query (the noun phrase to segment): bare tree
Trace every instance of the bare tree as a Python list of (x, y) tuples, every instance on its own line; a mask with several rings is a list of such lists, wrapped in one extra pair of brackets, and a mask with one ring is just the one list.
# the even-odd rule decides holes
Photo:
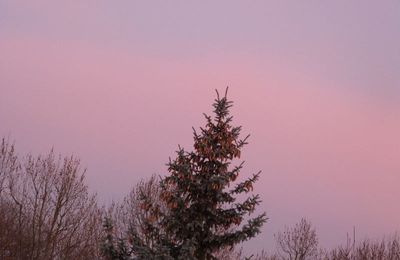
[(135, 233), (141, 241), (150, 247), (150, 248), (154, 246), (155, 240), (152, 236), (147, 224), (150, 223), (155, 223), (159, 218), (159, 213), (157, 211), (163, 205), (160, 201), (160, 194), (161, 190), (158, 176), (154, 175), (146, 181), (142, 180), (136, 185), (124, 199), (120, 209), (121, 217), (121, 224), (124, 226), (125, 230), (129, 230), (131, 233)]
[(283, 233), (281, 232), (275, 235), (276, 242), (281, 255), (283, 259), (296, 260), (315, 259), (318, 252), (318, 241), (315, 229), (312, 227), (310, 222), (303, 218), (301, 221), (291, 228), (286, 227)]
[(12, 156), (13, 146), (4, 145), (3, 140), (3, 146), (7, 152), (2, 154), (8, 154), (8, 160), (0, 157), (0, 161), (12, 161), (13, 168), (0, 166), (1, 174), (6, 176), (2, 183), (4, 188), (1, 194), (1, 200), (2, 213), (0, 219), (7, 225), (1, 225), (0, 236), (5, 242), (0, 248), (0, 257), (15, 259), (93, 259), (98, 257), (98, 246), (101, 229), (102, 210), (97, 206), (96, 197), (88, 193), (88, 188), (84, 182), (85, 170), (80, 169), (80, 161), (72, 156), (63, 158), (55, 156), (52, 150), (48, 155), (35, 157), (30, 154), (21, 160)]
[(8, 199), (6, 195), (7, 191), (7, 181), (10, 175), (12, 175), (19, 171), (20, 167), (17, 156), (15, 152), (14, 145), (9, 143), (8, 141), (3, 138), (0, 145), (0, 259), (6, 259), (11, 252), (10, 252), (9, 248), (13, 247), (13, 239), (16, 233), (16, 228), (15, 221), (16, 215), (14, 214), (15, 210), (15, 205)]
[(2, 138), (0, 146), (0, 195), (1, 195), (6, 186), (6, 180), (9, 175), (12, 174), (18, 170), (19, 170), (19, 165), (17, 156), (15, 152), (14, 145), (5, 140), (5, 138)]
[[(232, 257), (224, 258), (227, 260), (279, 260), (279, 259), (278, 255), (269, 253), (267, 251), (263, 250), (260, 252), (256, 254), (252, 254), (249, 256), (245, 256), (243, 252), (243, 251), (242, 247), (240, 250), (234, 252), (231, 256)], [(217, 257), (217, 259), (221, 259), (219, 258)]]
[(348, 238), (346, 246), (340, 246), (334, 249), (327, 253), (325, 259), (330, 260), (396, 260), (400, 259), (400, 241), (399, 236), (395, 235), (395, 236), (384, 239), (381, 241), (371, 241), (367, 239), (363, 241), (356, 245), (351, 245)]
[(142, 180), (133, 187), (129, 193), (124, 199), (122, 203), (113, 203), (109, 209), (105, 223), (105, 239), (103, 239), (103, 254), (108, 259), (131, 259), (132, 256), (136, 256), (139, 259), (145, 259), (145, 255), (155, 257), (156, 251), (159, 251), (160, 239), (161, 235), (165, 233), (159, 224), (160, 219), (159, 216), (161, 210), (165, 211), (167, 207), (161, 202), (160, 195), (161, 189), (158, 176), (154, 175), (149, 180)]

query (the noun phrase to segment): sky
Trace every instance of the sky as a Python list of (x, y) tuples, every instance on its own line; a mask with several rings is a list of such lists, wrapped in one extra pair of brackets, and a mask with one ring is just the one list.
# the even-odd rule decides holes
[(141, 179), (156, 174), (167, 175), (166, 164), (180, 145), (190, 150), (193, 144), (192, 127), (198, 128), (205, 124), (203, 113), (211, 113), (216, 88), (222, 92), (229, 86), (229, 98), (234, 101), (234, 124), (243, 126), (243, 135), (250, 133), (249, 145), (245, 147), (241, 157), (247, 162), (241, 174), (242, 180), (261, 169), (263, 173), (255, 188), (263, 200), (258, 212), (266, 211), (269, 219), (258, 237), (243, 245), (247, 251), (273, 250), (275, 246), (273, 234), (305, 217), (316, 227), (321, 246), (330, 247), (345, 243), (347, 233), (356, 228), (357, 239), (382, 237), (399, 231), (400, 134), (400, 1), (339, 0), (335, 1), (119, 1), (40, 1), (0, 0), (0, 136), (13, 140), (19, 153), (46, 153), (52, 148), (64, 155), (75, 154), (87, 170), (87, 183), (103, 203), (121, 199)]

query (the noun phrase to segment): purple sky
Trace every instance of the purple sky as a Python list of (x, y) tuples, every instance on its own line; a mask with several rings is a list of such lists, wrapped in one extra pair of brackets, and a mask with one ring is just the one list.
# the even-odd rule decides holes
[(400, 162), (400, 1), (394, 1), (132, 1), (0, 1), (0, 135), (15, 140), (18, 152), (44, 153), (53, 147), (62, 154), (77, 154), (88, 169), (88, 183), (104, 202), (121, 199), (137, 181), (154, 173), (165, 174), (168, 157), (173, 156), (178, 144), (190, 149), (192, 144), (192, 128), (204, 125), (203, 112), (210, 112), (216, 88), (222, 91), (229, 85), (231, 99), (235, 101), (233, 112), (236, 124), (243, 125), (244, 134), (251, 133), (251, 139), (243, 154), (246, 164), (242, 176), (247, 176), (261, 169), (263, 174), (256, 188), (264, 200), (260, 210), (265, 210), (270, 218), (261, 235), (245, 245), (249, 250), (274, 249), (273, 234), (307, 216), (316, 227), (322, 246), (330, 247), (345, 242), (346, 234), (355, 225), (360, 239), (366, 236), (377, 238), (399, 230)]

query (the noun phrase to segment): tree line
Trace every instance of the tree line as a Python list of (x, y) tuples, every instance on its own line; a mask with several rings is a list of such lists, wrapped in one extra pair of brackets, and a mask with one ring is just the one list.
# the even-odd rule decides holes
[(344, 260), (349, 259), (400, 259), (400, 239), (396, 237), (378, 243), (366, 240), (358, 244), (348, 242), (343, 246), (330, 250), (324, 250), (319, 247), (316, 232), (309, 221), (303, 219), (296, 225), (276, 234), (277, 252), (272, 254), (265, 252), (247, 256), (240, 250), (240, 244), (258, 235), (267, 219), (265, 212), (254, 216), (255, 211), (261, 202), (260, 196), (253, 193), (254, 184), (259, 180), (260, 172), (244, 178), (240, 174), (244, 164), (240, 162), (241, 150), (247, 143), (248, 137), (241, 138), (241, 127), (233, 126), (230, 111), (233, 102), (218, 93), (213, 105), (213, 116), (205, 115), (205, 127), (193, 131), (194, 144), (192, 151), (179, 147), (175, 159), (170, 159), (167, 165), (168, 172), (166, 176), (153, 176), (136, 184), (122, 201), (106, 206), (100, 205), (95, 194), (90, 194), (85, 179), (85, 171), (78, 158), (71, 156), (62, 157), (52, 150), (44, 155), (35, 156), (30, 154), (21, 157), (16, 153), (14, 144), (3, 138), (0, 145), (0, 259), (93, 259), (116, 260), (139, 259), (254, 259), (258, 260), (277, 259), (302, 260), (309, 259)]

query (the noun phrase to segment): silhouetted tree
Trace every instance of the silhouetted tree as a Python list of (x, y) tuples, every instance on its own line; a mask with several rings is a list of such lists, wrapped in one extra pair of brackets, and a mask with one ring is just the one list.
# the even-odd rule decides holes
[(316, 259), (318, 251), (318, 241), (315, 229), (312, 227), (310, 222), (303, 218), (301, 221), (291, 228), (286, 227), (283, 233), (279, 232), (275, 237), (277, 242), (278, 248), (281, 252), (281, 256), (285, 259), (291, 260), (295, 260)]
[(237, 166), (231, 168), (231, 163), (235, 158), (240, 158), (242, 147), (247, 144), (247, 138), (240, 139), (241, 126), (235, 127), (231, 125), (232, 119), (229, 112), (233, 102), (228, 100), (226, 94), (221, 98), (217, 91), (217, 98), (213, 104), (215, 117), (213, 118), (205, 114), (206, 126), (197, 133), (194, 129), (194, 151), (188, 152), (181, 148), (177, 151), (177, 158), (168, 163), (169, 175), (162, 180), (162, 197), (168, 208), (168, 214), (163, 215), (162, 225), (168, 235), (165, 240), (170, 250), (170, 254), (176, 259), (214, 259), (214, 253), (225, 247), (233, 247), (240, 242), (250, 239), (260, 232), (260, 228), (266, 220), (265, 213), (247, 221), (246, 225), (241, 225), (246, 215), (253, 213), (260, 201), (259, 195), (253, 195), (241, 202), (237, 202), (237, 195), (247, 193), (253, 190), (253, 185), (259, 177), (259, 172), (248, 179), (231, 187), (237, 178), (243, 166), (243, 162)]
[(7, 195), (7, 188), (8, 184), (7, 182), (10, 175), (14, 175), (20, 169), (20, 165), (18, 161), (18, 158), (15, 152), (14, 145), (10, 143), (3, 138), (0, 145), (0, 259), (6, 259), (11, 256), (12, 252), (10, 249), (15, 247), (15, 238), (17, 234), (17, 224), (15, 220), (17, 216), (16, 213), (16, 205), (11, 201)]
[(168, 249), (162, 243), (160, 239), (165, 233), (163, 229), (160, 225), (160, 214), (155, 211), (162, 210), (166, 211), (165, 205), (161, 202), (160, 195), (161, 189), (158, 176), (154, 175), (149, 179), (140, 181), (129, 193), (124, 199), (122, 203), (115, 203), (109, 208), (107, 217), (104, 221), (104, 235), (102, 248), (102, 252), (106, 259), (167, 259), (168, 255)]
[[(130, 216), (128, 235), (124, 242), (130, 250), (122, 249), (131, 253), (126, 259), (209, 259), (228, 258), (235, 255), (233, 248), (238, 244), (253, 237), (260, 232), (260, 228), (266, 220), (265, 212), (243, 224), (246, 216), (254, 212), (260, 201), (259, 195), (253, 195), (246, 198), (241, 202), (237, 202), (237, 196), (251, 192), (254, 184), (259, 177), (260, 172), (239, 183), (234, 184), (243, 166), (243, 162), (237, 166), (231, 167), (232, 160), (240, 158), (242, 147), (247, 144), (247, 138), (240, 139), (241, 127), (235, 127), (231, 125), (232, 117), (229, 112), (233, 102), (227, 100), (226, 94), (221, 99), (218, 93), (214, 105), (215, 118), (205, 115), (207, 122), (205, 127), (198, 133), (194, 130), (194, 151), (188, 152), (181, 148), (177, 151), (177, 158), (168, 162), (168, 170), (171, 174), (160, 181), (160, 186), (155, 187), (152, 180), (147, 184), (142, 182), (125, 202), (125, 207), (130, 209), (131, 214), (124, 214)], [(108, 257), (117, 259), (118, 251), (115, 237), (109, 236), (104, 244), (108, 249)]]
[(348, 239), (346, 245), (338, 247), (334, 249), (327, 253), (324, 259), (329, 260), (400, 260), (400, 239), (398, 235), (384, 239), (381, 241), (371, 241), (367, 239), (362, 241), (356, 245)]
[(101, 228), (101, 209), (98, 208), (95, 196), (89, 194), (88, 189), (84, 181), (84, 171), (80, 169), (80, 161), (72, 157), (61, 158), (54, 155), (53, 151), (46, 155), (36, 157), (29, 155), (21, 159), (15, 155), (14, 148), (3, 141), (0, 154), (0, 176), (6, 176), (2, 181), (3, 190), (0, 194), (0, 205), (1, 209), (0, 220), (0, 259), (93, 259), (99, 256), (98, 250)]

